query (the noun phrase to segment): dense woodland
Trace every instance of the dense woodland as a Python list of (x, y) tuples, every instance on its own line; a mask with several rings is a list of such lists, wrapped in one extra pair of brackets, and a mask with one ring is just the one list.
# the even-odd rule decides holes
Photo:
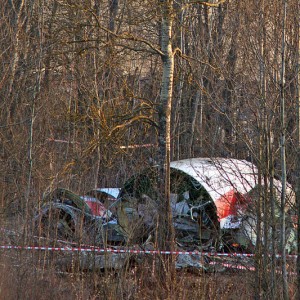
[[(290, 182), (299, 193), (299, 107), (299, 0), (202, 1), (96, 0), (10, 0), (0, 2), (0, 97), (1, 101), (0, 128), (0, 194), (1, 220), (18, 216), (18, 222), (25, 223), (29, 220), (32, 208), (39, 202), (44, 191), (62, 186), (81, 193), (95, 187), (119, 187), (134, 173), (156, 162), (167, 167), (169, 161), (193, 157), (220, 157), (246, 159), (256, 164), (261, 172), (261, 180), (275, 178)], [(268, 299), (271, 290), (262, 283), (263, 271), (255, 278), (257, 299)], [(162, 168), (163, 186), (167, 184), (168, 172)], [(164, 99), (163, 88), (168, 88), (169, 94)], [(173, 69), (167, 74), (168, 61)], [(283, 290), (283, 297), (287, 300), (287, 293)], [(166, 33), (166, 25), (171, 30)]]

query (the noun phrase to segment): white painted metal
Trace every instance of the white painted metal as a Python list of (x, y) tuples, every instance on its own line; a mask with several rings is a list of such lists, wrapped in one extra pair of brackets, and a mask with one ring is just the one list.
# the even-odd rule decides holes
[[(170, 166), (174, 169), (179, 170), (189, 175), (199, 182), (206, 190), (216, 205), (221, 228), (239, 228), (242, 214), (238, 215), (234, 213), (221, 217), (222, 213), (219, 207), (224, 205), (220, 202), (226, 203), (225, 206), (235, 205), (235, 200), (231, 195), (222, 199), (222, 196), (237, 193), (246, 196), (251, 190), (255, 188), (258, 182), (258, 171), (255, 165), (245, 160), (218, 158), (192, 158), (172, 162)], [(287, 208), (295, 203), (294, 193), (290, 185), (288, 185), (287, 200)], [(277, 190), (279, 196), (281, 192), (281, 182), (278, 180), (274, 180), (274, 184)]]
[(243, 160), (219, 158), (193, 158), (191, 159), (187, 159), (171, 162), (171, 168), (179, 170), (189, 175), (195, 179), (206, 189), (213, 201), (215, 201), (225, 194), (233, 190), (242, 194), (246, 194), (257, 185), (257, 168), (250, 162)]
[(117, 199), (118, 196), (120, 192), (120, 188), (98, 188), (93, 191), (105, 193), (111, 196), (116, 199)]

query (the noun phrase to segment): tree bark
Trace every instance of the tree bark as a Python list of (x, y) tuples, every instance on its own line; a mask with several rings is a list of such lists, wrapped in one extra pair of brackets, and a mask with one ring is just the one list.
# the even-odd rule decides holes
[[(162, 8), (161, 33), (161, 51), (163, 52), (162, 59), (163, 70), (160, 97), (160, 102), (158, 106), (158, 122), (159, 126), (158, 131), (158, 143), (159, 147), (158, 154), (159, 173), (158, 178), (159, 209), (158, 230), (157, 234), (158, 240), (158, 246), (160, 250), (174, 250), (174, 232), (172, 218), (170, 199), (170, 134), (171, 112), (173, 86), (174, 66), (174, 54), (173, 54), (171, 37), (172, 33), (173, 11), (173, 1), (166, 0), (161, 2)], [(164, 265), (160, 273), (167, 272), (165, 275), (171, 275), (174, 273), (174, 269), (172, 255), (171, 255), (163, 261)]]
[(286, 164), (285, 141), (286, 128), (285, 119), (285, 39), (287, 7), (287, 0), (283, 0), (283, 8), (284, 10), (282, 24), (282, 48), (281, 52), (282, 60), (281, 70), (280, 96), (280, 104), (281, 112), (280, 110), (281, 128), (281, 139), (280, 143), (281, 149), (281, 182), (282, 186), (281, 197), (281, 240), (282, 262), (282, 268), (283, 290), (283, 299), (289, 299), (288, 290), (288, 285), (286, 265), (286, 261), (285, 242), (286, 238), (285, 231), (286, 227), (285, 216), (285, 209), (286, 187)]
[[(296, 298), (300, 299), (300, 75), (299, 77), (300, 69), (300, 17), (299, 12), (296, 16), (296, 25), (297, 39), (296, 43), (297, 47), (297, 62), (298, 62), (296, 70), (296, 105), (297, 113), (296, 118), (297, 116), (296, 141), (296, 152), (297, 156), (296, 161), (296, 179), (295, 190), (296, 194), (297, 216), (297, 280), (297, 294)], [(300, 10), (300, 2), (298, 2), (298, 7)]]

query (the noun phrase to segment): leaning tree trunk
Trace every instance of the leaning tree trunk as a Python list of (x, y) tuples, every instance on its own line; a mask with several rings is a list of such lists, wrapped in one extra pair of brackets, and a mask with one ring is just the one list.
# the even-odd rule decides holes
[[(174, 248), (174, 231), (173, 227), (170, 200), (170, 135), (171, 109), (173, 85), (174, 65), (174, 53), (173, 55), (171, 40), (173, 15), (172, 15), (173, 1), (166, 0), (161, 2), (162, 6), (161, 35), (161, 45), (163, 70), (160, 97), (160, 102), (158, 105), (158, 122), (159, 126), (158, 131), (158, 143), (159, 147), (158, 154), (159, 173), (158, 178), (158, 201), (159, 205), (158, 216), (157, 242), (160, 250), (168, 250), (172, 251)], [(172, 255), (162, 261), (164, 265), (160, 270), (161, 275), (166, 279), (165, 274), (170, 279), (169, 275), (174, 272), (172, 260)]]

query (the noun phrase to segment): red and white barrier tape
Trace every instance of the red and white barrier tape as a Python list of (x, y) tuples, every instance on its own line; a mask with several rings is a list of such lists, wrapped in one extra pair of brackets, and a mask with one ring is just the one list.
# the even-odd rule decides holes
[(253, 257), (255, 254), (233, 253), (221, 253), (209, 252), (187, 251), (170, 251), (150, 250), (146, 250), (124, 249), (100, 248), (95, 247), (95, 248), (70, 247), (58, 247), (36, 246), (24, 246), (4, 245), (0, 245), (0, 249), (31, 250), (56, 251), (79, 252), (85, 252), (108, 253), (119, 253), (142, 254), (153, 254), (176, 255), (192, 255), (215, 256), (238, 257)]
[[(218, 265), (222, 266), (226, 268), (233, 269), (241, 270), (254, 271), (256, 270), (254, 266), (247, 266), (235, 264), (229, 263), (217, 262), (213, 261), (208, 263), (210, 264), (208, 265)], [(290, 271), (286, 272), (290, 275), (297, 275), (297, 272)], [(282, 274), (282, 271), (280, 270), (275, 270), (275, 273), (280, 274)]]
[(255, 267), (251, 266), (235, 265), (237, 264), (224, 263), (216, 262), (212, 261), (214, 262), (210, 262), (209, 265), (220, 265), (227, 268), (242, 270), (255, 271)]
[[(82, 252), (86, 252), (109, 253), (120, 253), (143, 254), (150, 254), (155, 255), (153, 254), (176, 255), (199, 255), (213, 257), (254, 257), (256, 254), (242, 253), (226, 253), (210, 252), (188, 251), (177, 251), (143, 250), (121, 249), (104, 248), (100, 248), (96, 246), (88, 245), (83, 245), (83, 247), (57, 247), (35, 246), (26, 246), (0, 245), (0, 249), (8, 249), (31, 250), (54, 251)], [(12, 233), (16, 234), (14, 231), (5, 229), (0, 227), (0, 231)], [(70, 242), (61, 240), (57, 240), (57, 241), (73, 245), (77, 244)], [(296, 259), (298, 255), (286, 255), (287, 258), (292, 258)], [(279, 258), (283, 255), (279, 254), (276, 254), (275, 258)], [(41, 237), (35, 237), (40, 239)], [(41, 238), (45, 240), (46, 238)]]
[[(93, 247), (88, 248), (86, 247), (59, 247), (37, 246), (24, 246), (4, 245), (0, 245), (0, 249), (31, 250), (54, 251), (79, 252), (84, 252), (107, 253), (119, 253), (142, 254), (149, 254), (156, 255), (154, 254), (173, 255), (198, 255), (212, 257), (216, 256), (221, 257), (254, 257), (256, 254), (236, 253), (224, 253), (210, 252), (188, 251), (174, 251), (152, 250), (146, 250), (124, 249), (101, 248)], [(291, 257), (296, 258), (296, 255), (288, 255)], [(276, 255), (276, 259), (282, 256), (280, 255)]]
[[(57, 247), (35, 246), (24, 246), (4, 245), (0, 245), (0, 249), (13, 250), (31, 250), (54, 251), (79, 252), (109, 253), (119, 253), (142, 254), (149, 254), (156, 255), (154, 254), (177, 255), (198, 255), (211, 257), (215, 256), (228, 257), (253, 257), (255, 254), (233, 253), (210, 253), (194, 251), (170, 251), (148, 250), (143, 250), (123, 249), (101, 248), (92, 248), (70, 247)], [(256, 267), (250, 266), (236, 265), (236, 264), (211, 261), (209, 264), (212, 265), (220, 265), (227, 268), (242, 270), (254, 271)], [(297, 273), (293, 272), (288, 273), (292, 275), (297, 275)], [(281, 257), (279, 255), (275, 257)], [(295, 255), (292, 257), (296, 257)]]

